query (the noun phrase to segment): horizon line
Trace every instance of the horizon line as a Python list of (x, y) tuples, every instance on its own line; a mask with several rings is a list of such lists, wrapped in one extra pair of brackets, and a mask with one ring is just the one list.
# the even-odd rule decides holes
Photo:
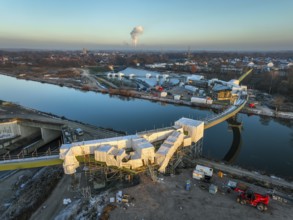
[(185, 51), (194, 52), (230, 52), (228, 53), (235, 52), (242, 52), (246, 53), (253, 52), (261, 53), (268, 52), (293, 52), (293, 49), (270, 49), (266, 50), (266, 49), (253, 50), (247, 49), (248, 50), (242, 49), (197, 49), (199, 50), (193, 49), (189, 49), (191, 50), (185, 49), (150, 49), (142, 48), (116, 49), (90, 49), (83, 47), (84, 48), (76, 49), (58, 49), (38, 48), (0, 48), (0, 51), (14, 52), (19, 51), (81, 51), (85, 48), (88, 51), (114, 51), (141, 52), (187, 52)]

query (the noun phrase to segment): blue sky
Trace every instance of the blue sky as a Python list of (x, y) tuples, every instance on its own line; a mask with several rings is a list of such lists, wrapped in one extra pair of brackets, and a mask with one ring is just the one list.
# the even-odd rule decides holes
[(138, 38), (138, 48), (145, 49), (181, 49), (185, 50), (189, 47), (193, 50), (293, 50), (293, 0), (147, 0), (143, 1), (137, 0), (55, 0), (0, 0), (0, 48), (64, 49), (80, 49), (84, 47), (91, 49), (132, 49), (130, 33), (134, 27), (140, 25), (144, 27), (144, 33)]

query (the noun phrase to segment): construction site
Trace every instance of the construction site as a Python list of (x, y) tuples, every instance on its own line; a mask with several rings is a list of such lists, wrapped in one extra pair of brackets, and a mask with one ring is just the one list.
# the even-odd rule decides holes
[(237, 113), (247, 104), (248, 98), (246, 86), (239, 87), (239, 83), (245, 75), (249, 74), (251, 69), (238, 80), (224, 83), (236, 89), (232, 101), (221, 112), (199, 120), (183, 117), (176, 120), (169, 126), (128, 135), (126, 133), (97, 127), (27, 108), (7, 102), (1, 102), (0, 135), (1, 205), (1, 219), (152, 219), (156, 218), (165, 219), (195, 219), (193, 217), (213, 219), (233, 219), (240, 214), (243, 218), (266, 219), (268, 215), (273, 219), (292, 219), (293, 183), (284, 180), (245, 170), (202, 158), (204, 131), (227, 120), (233, 134), (233, 142), (231, 148), (224, 158), (225, 161), (233, 160), (239, 150), (241, 123), (237, 121)]
[[(40, 139), (31, 143), (15, 142), (13, 146), (25, 144), (30, 147), (34, 143), (41, 143), (53, 134), (54, 144), (49, 141), (37, 150), (30, 150), (30, 148), (12, 149), (1, 155), (1, 169), (14, 171), (1, 171), (1, 219), (152, 219), (157, 218), (164, 219), (176, 219), (184, 217), (186, 219), (202, 218), (213, 219), (234, 219), (240, 216), (244, 219), (292, 219), (292, 197), (293, 187), (291, 183), (237, 168), (206, 160), (201, 157), (203, 144), (204, 130), (213, 125), (215, 121), (225, 117), (235, 111), (234, 107), (213, 120), (201, 121), (184, 118), (178, 120), (170, 127), (143, 132), (132, 135), (127, 135), (60, 118), (9, 103), (2, 103), (0, 111), (11, 113), (7, 116), (1, 116), (1, 125), (7, 136), (11, 130), (10, 141), (23, 135), (34, 136), (36, 132)], [(244, 184), (258, 193), (270, 195), (270, 203), (266, 205), (267, 211), (261, 212), (256, 208), (238, 204), (236, 200), (239, 195), (229, 184), (231, 181)], [(207, 174), (202, 170), (195, 170), (196, 165), (202, 165), (214, 172)], [(31, 133), (22, 132), (23, 126), (31, 127)], [(1, 145), (7, 150), (4, 141)]]

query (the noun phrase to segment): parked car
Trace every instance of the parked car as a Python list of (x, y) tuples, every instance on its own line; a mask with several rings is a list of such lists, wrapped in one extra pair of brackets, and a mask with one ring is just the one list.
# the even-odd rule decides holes
[(83, 135), (84, 133), (82, 129), (81, 128), (77, 128), (76, 130), (75, 128), (75, 134), (79, 136)]

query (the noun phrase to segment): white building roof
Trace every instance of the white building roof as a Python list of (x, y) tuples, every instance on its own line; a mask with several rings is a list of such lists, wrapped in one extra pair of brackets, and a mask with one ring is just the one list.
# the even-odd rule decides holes
[(204, 76), (200, 75), (192, 75), (187, 77), (187, 81), (191, 80), (194, 81), (198, 81), (204, 79)]
[(204, 122), (200, 121), (187, 118), (183, 118), (185, 117), (182, 118), (175, 122), (177, 124), (179, 123), (181, 125), (186, 125), (196, 127), (202, 124)]
[(198, 90), (198, 88), (193, 86), (187, 85), (186, 84), (185, 89), (186, 89), (190, 91), (194, 92)]

